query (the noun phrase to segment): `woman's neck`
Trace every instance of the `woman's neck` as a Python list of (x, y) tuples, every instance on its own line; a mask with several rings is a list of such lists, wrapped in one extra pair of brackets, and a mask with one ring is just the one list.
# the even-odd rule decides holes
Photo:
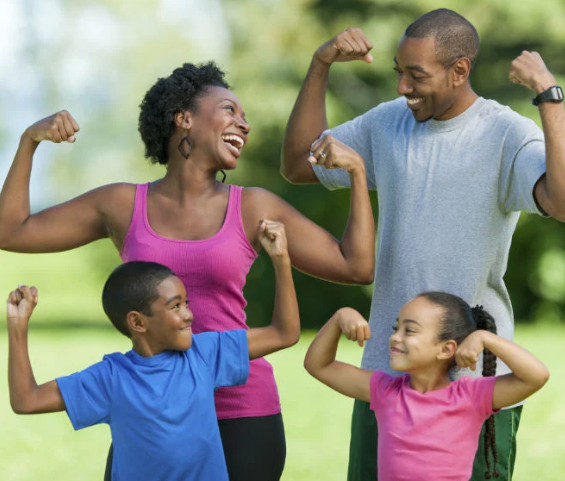
[(164, 177), (153, 186), (155, 190), (167, 196), (180, 199), (193, 198), (211, 195), (221, 189), (223, 184), (216, 181), (216, 172), (208, 167), (202, 167), (205, 163), (191, 155), (188, 159), (170, 158), (167, 167), (167, 171)]

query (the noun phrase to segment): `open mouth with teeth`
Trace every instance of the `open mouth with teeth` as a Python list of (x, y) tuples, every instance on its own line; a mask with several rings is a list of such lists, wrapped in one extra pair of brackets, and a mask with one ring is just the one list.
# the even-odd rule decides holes
[(228, 148), (235, 156), (239, 157), (239, 156), (244, 145), (244, 141), (240, 136), (229, 134), (231, 135), (222, 135), (222, 139)]
[(419, 106), (422, 102), (423, 104), (424, 99), (423, 97), (413, 98), (408, 98), (407, 96), (407, 103), (410, 108), (414, 108)]

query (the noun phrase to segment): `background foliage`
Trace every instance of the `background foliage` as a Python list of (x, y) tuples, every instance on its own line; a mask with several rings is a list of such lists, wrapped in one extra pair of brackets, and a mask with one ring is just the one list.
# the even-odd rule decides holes
[[(446, 5), (437, 1), (347, 0), (211, 0), (207, 1), (149, 0), (138, 2), (133, 10), (129, 1), (27, 0), (9, 8), (29, 35), (9, 38), (14, 54), (9, 75), (0, 81), (1, 119), (0, 123), (1, 175), (6, 173), (22, 130), (35, 120), (66, 107), (82, 126), (76, 145), (42, 145), (36, 157), (32, 186), (33, 209), (37, 210), (69, 198), (101, 184), (120, 181), (143, 182), (163, 176), (162, 170), (145, 162), (137, 128), (138, 105), (145, 92), (159, 76), (165, 76), (185, 61), (198, 62), (213, 59), (228, 71), (228, 79), (243, 104), (252, 127), (251, 139), (236, 171), (228, 173), (228, 182), (271, 189), (334, 234), (340, 237), (347, 219), (349, 192), (328, 192), (321, 186), (302, 187), (289, 184), (279, 174), (280, 149), (286, 122), (315, 48), (347, 26), (360, 26), (374, 43), (374, 63), (337, 64), (332, 69), (327, 102), (331, 126), (362, 113), (377, 103), (395, 98), (395, 78), (391, 70), (396, 45), (405, 27), (423, 12)], [(479, 94), (508, 105), (539, 123), (537, 110), (529, 104), (530, 92), (506, 80), (510, 63), (524, 49), (537, 49), (560, 81), (565, 71), (565, 57), (561, 54), (565, 39), (565, 6), (558, 0), (518, 3), (501, 0), (479, 0), (475, 2), (451, 1), (448, 5), (475, 23), (483, 42), (471, 83)], [(103, 240), (74, 253), (33, 256), (0, 253), (1, 286), (5, 291), (29, 271), (29, 282), (42, 284), (46, 306), (38, 320), (54, 322), (104, 320), (98, 305), (98, 293), (105, 276), (119, 261), (112, 243)], [(553, 220), (523, 215), (515, 236), (506, 278), (518, 321), (541, 319), (563, 320), (565, 309), (565, 226)], [(296, 280), (304, 326), (318, 327), (338, 306), (351, 305), (368, 314), (372, 286), (361, 288), (331, 284), (297, 273)], [(273, 277), (268, 258), (261, 256), (251, 270), (246, 291), (250, 324), (260, 324), (270, 319), (273, 294)], [(58, 310), (50, 299), (61, 286), (67, 286), (65, 308)]]

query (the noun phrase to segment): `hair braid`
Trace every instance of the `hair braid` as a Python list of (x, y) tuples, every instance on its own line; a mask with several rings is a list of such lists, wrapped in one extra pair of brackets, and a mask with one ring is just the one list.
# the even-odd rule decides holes
[[(497, 470), (498, 456), (496, 446), (495, 420), (492, 414), (487, 420), (484, 435), (485, 459), (487, 467), (485, 478), (490, 480), (491, 476), (489, 449), (492, 453), (494, 463), (492, 477), (498, 478), (499, 474)], [(481, 329), (486, 330), (494, 334), (498, 334), (495, 322), (492, 316), (479, 305), (471, 309), (473, 317), (476, 323), (477, 329)], [(483, 352), (483, 369), (482, 373), (483, 377), (488, 377), (496, 375), (496, 358), (493, 353), (486, 349)]]

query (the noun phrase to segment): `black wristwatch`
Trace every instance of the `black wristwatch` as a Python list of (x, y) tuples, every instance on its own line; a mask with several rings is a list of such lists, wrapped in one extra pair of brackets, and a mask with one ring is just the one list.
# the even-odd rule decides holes
[(555, 85), (546, 90), (538, 95), (532, 99), (532, 104), (536, 106), (543, 102), (549, 102), (556, 103), (564, 101), (564, 96), (562, 88), (559, 86)]

